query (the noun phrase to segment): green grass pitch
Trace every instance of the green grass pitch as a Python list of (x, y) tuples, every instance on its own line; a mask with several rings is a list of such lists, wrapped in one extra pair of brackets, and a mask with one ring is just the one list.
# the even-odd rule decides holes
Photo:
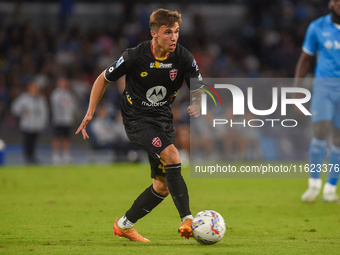
[(193, 213), (206, 209), (217, 210), (224, 218), (227, 225), (226, 236), (218, 243), (211, 246), (200, 245), (193, 239), (187, 240), (180, 238), (177, 232), (180, 220), (170, 196), (150, 214), (136, 224), (138, 231), (144, 236), (150, 239), (152, 243), (135, 243), (113, 235), (112, 226), (115, 219), (123, 215), (140, 192), (150, 185), (149, 169), (148, 165), (128, 164), (115, 164), (111, 165), (67, 166), (4, 167), (0, 168), (0, 254), (148, 254), (328, 254), (340, 254), (340, 204), (324, 204), (320, 197), (315, 204), (304, 204), (300, 202), (300, 196), (307, 186), (307, 179), (191, 179), (188, 168), (183, 168), (183, 174), (189, 187), (191, 208)]

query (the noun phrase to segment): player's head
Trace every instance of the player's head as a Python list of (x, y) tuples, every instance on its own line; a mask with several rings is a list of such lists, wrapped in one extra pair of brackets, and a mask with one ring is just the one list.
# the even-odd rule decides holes
[(176, 11), (171, 11), (164, 9), (159, 9), (153, 12), (150, 16), (149, 27), (150, 25), (151, 33), (152, 37), (156, 40), (157, 44), (166, 51), (171, 52), (175, 50), (179, 34), (179, 26), (181, 23), (181, 15)]
[(340, 21), (340, 0), (330, 0), (328, 6), (332, 14), (333, 18), (337, 19), (337, 21)]
[(155, 11), (150, 15), (150, 19), (149, 24), (151, 30), (158, 30), (161, 26), (165, 25), (164, 26), (172, 27), (175, 23), (181, 24), (181, 14), (180, 14), (176, 11), (172, 11), (165, 9), (164, 9), (161, 8), (156, 11)]

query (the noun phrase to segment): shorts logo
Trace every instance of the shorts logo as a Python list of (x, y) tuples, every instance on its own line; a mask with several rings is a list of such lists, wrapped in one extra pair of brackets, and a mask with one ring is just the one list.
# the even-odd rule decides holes
[(178, 70), (177, 69), (174, 69), (170, 70), (170, 78), (173, 82), (174, 81), (177, 75)]
[(158, 148), (162, 146), (162, 143), (159, 137), (155, 137), (156, 138), (153, 138), (152, 143), (155, 147), (159, 147)]

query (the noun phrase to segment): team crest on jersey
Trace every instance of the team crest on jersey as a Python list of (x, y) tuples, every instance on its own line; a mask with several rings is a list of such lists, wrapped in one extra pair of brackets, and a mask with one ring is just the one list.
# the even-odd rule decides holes
[(170, 70), (170, 78), (173, 82), (174, 81), (177, 75), (178, 71), (177, 69), (174, 69)]
[(153, 138), (152, 143), (155, 147), (159, 147), (158, 148), (162, 146), (162, 143), (159, 137), (155, 137), (156, 138)]

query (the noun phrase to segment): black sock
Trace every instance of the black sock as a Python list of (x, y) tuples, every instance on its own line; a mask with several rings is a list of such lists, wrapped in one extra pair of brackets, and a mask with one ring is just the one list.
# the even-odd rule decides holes
[(152, 185), (149, 187), (139, 195), (139, 196), (134, 202), (130, 209), (126, 212), (125, 217), (126, 215), (127, 219), (133, 223), (136, 223), (139, 219), (143, 217), (150, 212), (160, 203), (164, 200), (165, 196), (163, 196), (159, 194), (154, 190)]
[(188, 190), (185, 182), (181, 174), (181, 165), (180, 163), (178, 164), (168, 165), (164, 166), (165, 170), (165, 174), (166, 180), (167, 185), (174, 202), (177, 209), (179, 213), (181, 218), (182, 218), (188, 215), (192, 215), (189, 207), (189, 199)]

